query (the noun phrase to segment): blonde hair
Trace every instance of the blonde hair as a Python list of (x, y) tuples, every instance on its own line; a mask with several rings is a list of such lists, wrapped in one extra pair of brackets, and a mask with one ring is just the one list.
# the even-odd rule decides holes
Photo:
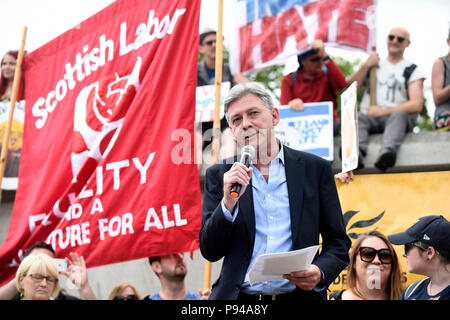
[(113, 300), (115, 296), (120, 296), (123, 290), (129, 287), (133, 290), (138, 299), (138, 300), (142, 300), (142, 297), (136, 288), (136, 287), (131, 284), (130, 284), (123, 282), (118, 284), (113, 288), (108, 297), (109, 300)]
[(350, 262), (348, 268), (348, 283), (349, 289), (352, 289), (355, 294), (362, 297), (361, 293), (356, 288), (357, 278), (355, 264), (356, 257), (358, 256), (359, 250), (364, 240), (370, 237), (377, 237), (383, 241), (391, 251), (393, 257), (391, 266), (391, 270), (388, 281), (386, 292), (387, 296), (389, 300), (400, 300), (403, 290), (403, 286), (401, 282), (401, 271), (397, 255), (392, 245), (385, 235), (378, 231), (374, 230), (367, 233), (360, 235), (353, 245), (350, 254)]
[(22, 287), (20, 282), (22, 278), (29, 274), (32, 274), (37, 271), (46, 271), (48, 274), (56, 279), (55, 285), (52, 292), (51, 296), (55, 297), (59, 289), (59, 276), (56, 264), (52, 258), (45, 254), (39, 253), (41, 254), (31, 254), (24, 258), (18, 268), (15, 279), (17, 288), (22, 298), (24, 294), (24, 288)]

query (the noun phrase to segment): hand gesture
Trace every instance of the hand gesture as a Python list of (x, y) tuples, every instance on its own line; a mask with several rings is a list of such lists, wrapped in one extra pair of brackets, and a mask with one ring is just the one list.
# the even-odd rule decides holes
[(87, 270), (85, 263), (84, 258), (79, 256), (78, 253), (70, 252), (70, 259), (66, 256), (67, 265), (68, 263), (68, 268), (66, 272), (62, 272), (62, 274), (66, 275), (78, 289), (84, 287), (88, 283)]
[(312, 44), (312, 48), (318, 51), (319, 56), (323, 58), (324, 57), (326, 56), (325, 48), (322, 40), (320, 39), (315, 39)]
[(367, 67), (367, 68), (371, 69), (370, 68), (378, 66), (380, 59), (378, 53), (374, 52), (376, 53), (372, 53), (366, 61), (365, 64)]
[(289, 274), (285, 274), (283, 277), (294, 283), (298, 287), (304, 290), (311, 290), (315, 288), (322, 280), (322, 274), (319, 268), (315, 264), (311, 264), (307, 270), (293, 272)]
[(384, 109), (377, 105), (371, 105), (367, 110), (367, 114), (371, 116), (376, 118), (385, 116)]
[(246, 188), (250, 182), (251, 177), (252, 173), (252, 168), (248, 168), (241, 163), (235, 162), (229, 171), (224, 174), (224, 191), (223, 189), (224, 195), (224, 204), (228, 211), (233, 212), (236, 204), (237, 204), (238, 198), (233, 198), (230, 194), (231, 188), (234, 183), (239, 183), (242, 187), (240, 195), (244, 193)]
[(296, 99), (291, 100), (288, 104), (291, 108), (295, 110), (300, 111), (304, 110), (304, 105), (303, 101), (299, 98), (294, 98)]
[(210, 295), (211, 295), (211, 291), (210, 289), (206, 289), (202, 290), (203, 289), (199, 289), (198, 291), (201, 297), (200, 301), (201, 300), (208, 300)]
[(335, 179), (337, 179), (342, 183), (347, 184), (352, 181), (353, 181), (353, 175), (354, 175), (352, 171), (347, 171), (349, 172), (341, 172), (335, 175)]

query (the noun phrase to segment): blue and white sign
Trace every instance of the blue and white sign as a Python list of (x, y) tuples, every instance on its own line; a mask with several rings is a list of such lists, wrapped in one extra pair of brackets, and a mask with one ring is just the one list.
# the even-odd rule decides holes
[(276, 137), (285, 145), (298, 150), (311, 153), (330, 161), (333, 161), (333, 106), (332, 102), (320, 102), (316, 103), (304, 103), (304, 110), (300, 111), (295, 110), (287, 106), (279, 106), (280, 116), (280, 122), (275, 128)]
[[(196, 111), (195, 122), (209, 122), (214, 121), (215, 101), (215, 85), (206, 85), (204, 86), (200, 86), (196, 88)], [(229, 81), (221, 83), (221, 87), (220, 112), (220, 119), (224, 118), (224, 101), (230, 90), (231, 83)]]

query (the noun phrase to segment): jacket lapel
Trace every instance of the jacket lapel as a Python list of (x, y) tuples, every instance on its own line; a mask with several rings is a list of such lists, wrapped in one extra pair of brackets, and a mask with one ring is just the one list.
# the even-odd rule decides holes
[(239, 200), (239, 210), (242, 214), (247, 231), (247, 235), (249, 236), (250, 248), (253, 249), (256, 229), (255, 220), (255, 216), (253, 199), (252, 184), (251, 180), (250, 183), (247, 187), (244, 193)]
[[(250, 180), (250, 184), (247, 187), (245, 191), (241, 196), (238, 203), (239, 205), (239, 214), (237, 219), (242, 219), (245, 225), (246, 231), (250, 245), (251, 250), (253, 250), (256, 230), (255, 219), (254, 205), (253, 198), (252, 184), (252, 180)], [(226, 171), (231, 169), (232, 165), (227, 165)], [(234, 157), (234, 162), (238, 161), (237, 156)]]
[(299, 229), (302, 213), (303, 199), (303, 194), (305, 174), (305, 164), (303, 159), (301, 159), (300, 154), (289, 148), (284, 145), (284, 150), (286, 176), (289, 200), (291, 224), (292, 242), (294, 250), (296, 249), (295, 244), (298, 243)]

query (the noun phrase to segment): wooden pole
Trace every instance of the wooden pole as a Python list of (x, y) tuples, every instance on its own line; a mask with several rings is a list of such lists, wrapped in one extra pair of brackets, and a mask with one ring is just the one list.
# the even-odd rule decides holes
[(370, 105), (376, 105), (376, 67), (372, 67), (370, 70), (370, 84), (369, 82), (370, 88)]
[(216, 46), (215, 69), (215, 106), (213, 128), (213, 135), (212, 139), (213, 143), (212, 154), (212, 161), (211, 165), (213, 165), (217, 162), (218, 158), (219, 151), (220, 145), (220, 127), (221, 123), (220, 114), (220, 105), (222, 76), (223, 54), (223, 38), (222, 34), (223, 14), (223, 0), (219, 0), (218, 17), (218, 26), (216, 36)]
[[(223, 21), (223, 0), (218, 0), (218, 25), (216, 35), (216, 44), (215, 67), (215, 106), (213, 127), (212, 144), (212, 159), (211, 166), (217, 163), (220, 146), (220, 105), (222, 76), (223, 52), (223, 33), (222, 29)], [(205, 262), (204, 285), (204, 289), (209, 289), (211, 286), (211, 276), (212, 264), (209, 260)]]
[(2, 147), (0, 161), (0, 203), (1, 201), (1, 190), (2, 182), (6, 165), (6, 161), (9, 147), (10, 134), (15, 106), (17, 100), (20, 87), (21, 79), (22, 62), (24, 54), (24, 50), (26, 39), (27, 29), (26, 25), (23, 30), (22, 40), (16, 64), (15, 72), (12, 91), (10, 107), (8, 119), (2, 143)]

